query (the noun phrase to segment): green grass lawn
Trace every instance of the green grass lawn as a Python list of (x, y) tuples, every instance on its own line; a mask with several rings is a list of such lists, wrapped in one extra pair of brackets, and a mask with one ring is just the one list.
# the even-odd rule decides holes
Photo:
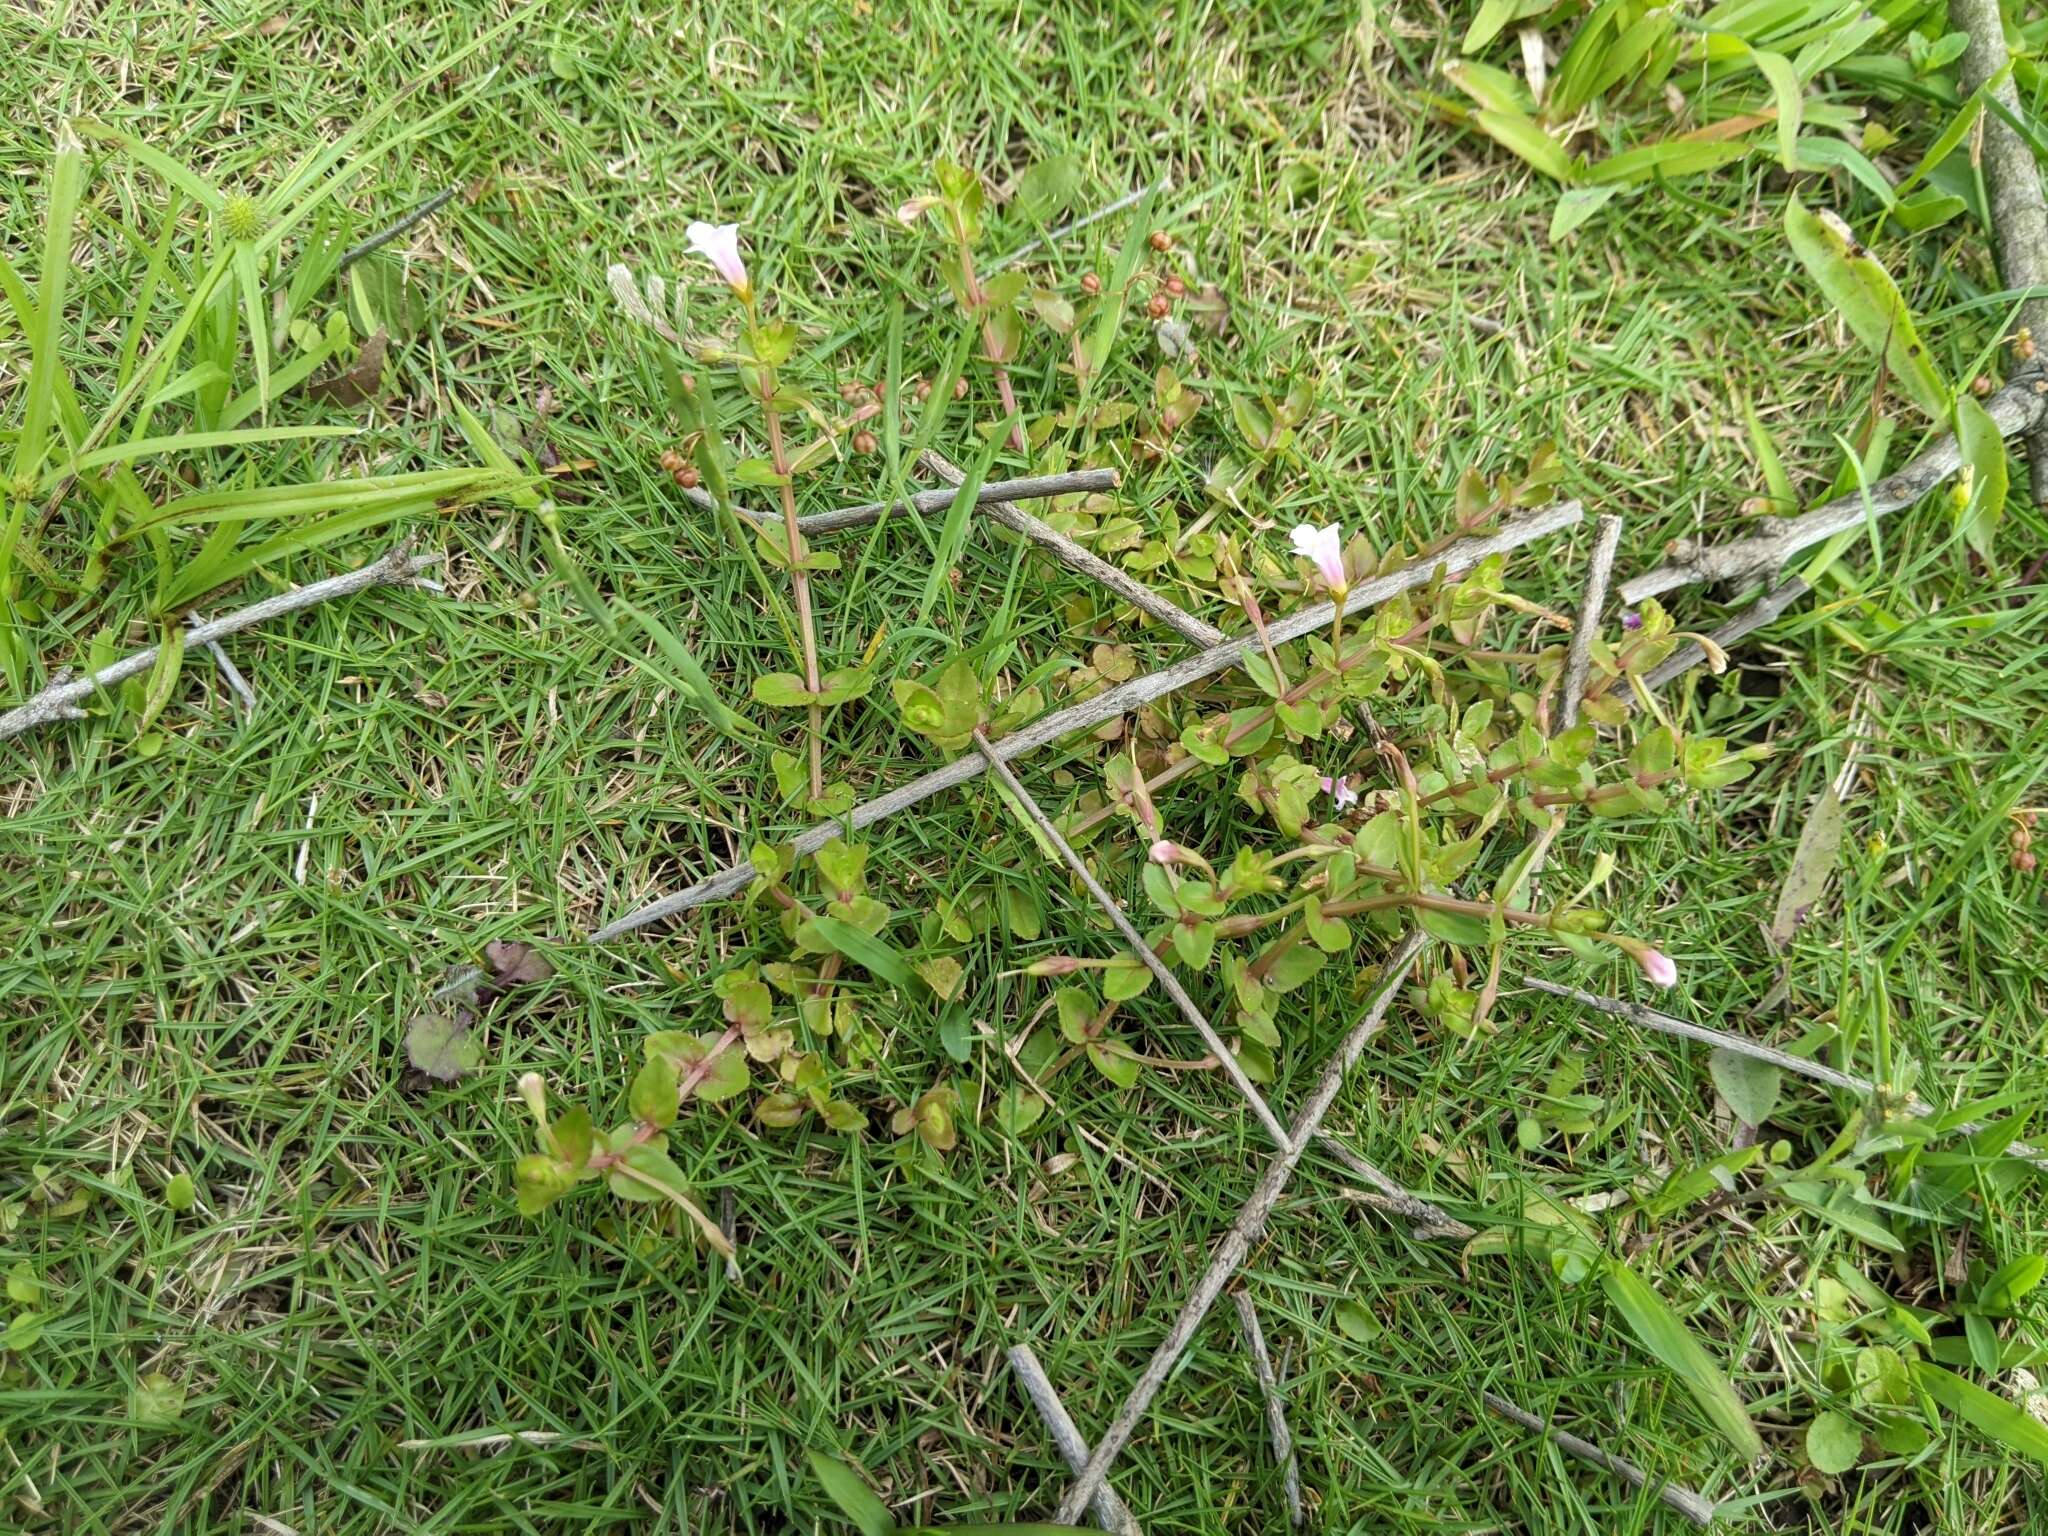
[[(943, 1159), (906, 1167), (887, 1113), (945, 1078), (986, 1111), (1015, 1080), (1000, 1043), (1047, 999), (1027, 961), (1116, 941), (980, 782), (874, 830), (870, 889), (914, 918), (969, 889), (1014, 888), (1045, 913), (1039, 937), (1001, 921), (966, 945), (967, 1060), (945, 1050), (929, 1005), (874, 1000), (886, 1054), (851, 1078), (869, 1133), (764, 1127), (742, 1098), (685, 1110), (670, 1150), (740, 1243), (739, 1280), (668, 1223), (590, 1192), (526, 1219), (512, 1210), (510, 1166), (531, 1135), (512, 1083), (527, 1070), (593, 1108), (622, 1101), (649, 1029), (719, 1027), (707, 978), (774, 949), (770, 922), (728, 904), (599, 949), (575, 938), (811, 820), (776, 794), (766, 750), (714, 732), (637, 630), (592, 624), (537, 519), (502, 499), (407, 525), (447, 559), (440, 590), (378, 589), (227, 642), (260, 702), (246, 717), (205, 656), (189, 657), (147, 755), (108, 722), (59, 725), (0, 748), (0, 1261), (44, 1286), (42, 1336), (0, 1357), (0, 1529), (89, 1533), (844, 1530), (805, 1462), (815, 1448), (857, 1461), (904, 1522), (1046, 1519), (1067, 1475), (1002, 1363), (1008, 1343), (1032, 1340), (1086, 1433), (1111, 1418), (1270, 1150), (1220, 1074), (1148, 1071), (1139, 1090), (1077, 1071), (1029, 1137), (980, 1115)], [(1513, 472), (1555, 442), (1565, 494), (1628, 518), (1619, 570), (1646, 568), (1674, 535), (1731, 528), (1764, 481), (1749, 405), (1806, 501), (1823, 495), (1861, 429), (1877, 377), (1784, 245), (1785, 177), (1768, 153), (1612, 202), (1568, 240), (1548, 238), (1556, 188), (1428, 104), (1466, 18), (1358, 5), (538, 6), (408, 97), (400, 90), (513, 12), (381, 1), (277, 13), (140, 5), (10, 8), (0, 18), (0, 249), (25, 274), (41, 261), (46, 170), (62, 122), (94, 118), (259, 199), (286, 165), (385, 105), (403, 140), (338, 192), (357, 237), (449, 185), (455, 200), (375, 261), (414, 317), (390, 352), (397, 388), (374, 413), (282, 398), (273, 421), (363, 424), (360, 437), (279, 443), (254, 463), (278, 480), (473, 463), (451, 401), (563, 470), (548, 485), (575, 568), (671, 627), (780, 746), (800, 729), (745, 702), (752, 677), (790, 663), (745, 562), (657, 462), (679, 435), (653, 351), (606, 292), (610, 263), (685, 280), (691, 325), (713, 331), (729, 306), (683, 237), (692, 218), (737, 220), (819, 391), (882, 377), (896, 303), (906, 370), (930, 375), (959, 333), (923, 233), (892, 217), (943, 156), (979, 169), (994, 191), (988, 254), (1038, 234), (1008, 194), (1032, 163), (1077, 156), (1076, 213), (1168, 176), (1150, 216), (1231, 312), (1192, 372), (1210, 404), (1163, 459), (1129, 466), (1123, 504), (1148, 530), (1202, 514), (1206, 471), (1237, 443), (1228, 403), (1317, 381), (1297, 459), (1266, 476), (1238, 520), (1342, 520), (1386, 546), (1443, 532), (1460, 471)], [(1353, 1176), (1313, 1153), (1243, 1273), (1277, 1353), (1317, 1524), (1330, 1532), (1678, 1531), (1671, 1512), (1483, 1411), (1491, 1389), (1718, 1499), (1753, 1528), (1882, 1533), (2048, 1529), (2039, 1466), (1949, 1414), (1926, 1445), (1829, 1479), (1806, 1467), (1805, 1426), (1855, 1394), (1831, 1369), (1817, 1287), (1849, 1269), (1898, 1303), (1948, 1311), (1976, 1274), (2045, 1247), (2040, 1182), (1949, 1137), (1883, 1189), (1905, 1251), (1891, 1254), (1795, 1202), (1743, 1202), (1653, 1227), (1588, 1200), (1610, 1252), (1629, 1255), (1740, 1386), (1771, 1456), (1745, 1467), (1601, 1299), (1513, 1255), (1464, 1255), (1342, 1196)], [(1569, 824), (1544, 878), (1570, 890), (1612, 849), (1615, 926), (1656, 938), (1682, 969), (1671, 1011), (1764, 1039), (1860, 1040), (1849, 1067), (2024, 1119), (2042, 1098), (2041, 882), (2010, 863), (2010, 812), (2048, 802), (2048, 602), (2012, 581), (2048, 540), (2017, 459), (1997, 578), (1970, 562), (1940, 496), (1840, 551), (1811, 602), (1669, 697), (1681, 718), (1775, 751), (1752, 780), (1658, 816)], [(1487, 1228), (1540, 1188), (1565, 1201), (1624, 1192), (1729, 1146), (1703, 1050), (1613, 1027), (1511, 985), (1522, 971), (1646, 999), (1634, 969), (1516, 941), (1492, 1035), (1466, 1042), (1398, 1007), (1329, 1124), (1394, 1177)], [(920, 618), (943, 516), (835, 538), (845, 566), (818, 578), (826, 660), (914, 672), (967, 645), (1022, 675), (1112, 638), (1159, 666), (1185, 649), (1160, 627), (1115, 632), (1090, 588), (978, 525)], [(1151, 1532), (1285, 1529), (1258, 1391), (1227, 1307), (1205, 1326), (1112, 1479)], [(66, 356), (98, 403), (168, 186), (114, 146), (90, 145)], [(448, 972), (497, 938), (544, 940), (557, 974), (492, 1013), (482, 1068), (450, 1087), (407, 1079), (404, 1030)], [(1882, 250), (1952, 378), (1998, 367), (2001, 308), (1982, 229), (1964, 219)], [(1848, 827), (1831, 892), (1782, 958), (1763, 939), (1811, 804), (1840, 777)], [(827, 773), (875, 794), (938, 761), (881, 700), (830, 715)], [(1285, 1117), (1356, 1010), (1350, 986), (1327, 977), (1297, 993), (1271, 1098)], [(1789, 1080), (1765, 1137), (1818, 1159), (1860, 1106)], [(1565, 611), (1578, 603), (1591, 524), (1510, 564), (1516, 591)], [(1027, 261), (1035, 283), (1113, 269), (1131, 224), (1117, 216)], [(1574, 1052), (1599, 1103), (1590, 1132), (1517, 1138)], [(1250, 818), (1222, 772), (1175, 786), (1171, 825), (1216, 840)], [(209, 612), (371, 557), (390, 531), (278, 562)], [(883, 495), (885, 457), (849, 455), (802, 482), (806, 512)], [(1092, 751), (1043, 751), (1020, 774), (1054, 808), (1097, 782)], [(1102, 396), (1150, 404), (1156, 346), (1128, 323)], [(1156, 989), (1130, 1006), (1130, 1032), (1161, 1058), (1200, 1049)], [(1013, 375), (1028, 414), (1071, 398), (1059, 351), (1033, 345)], [(965, 463), (1000, 410), (980, 368), (940, 443)], [(0, 321), (0, 447), (19, 432), (26, 343)], [(34, 636), (46, 669), (81, 657), (92, 628), (55, 611)], [(170, 1424), (138, 1423), (137, 1383), (159, 1372), (186, 1393)], [(1228, 629), (1236, 616), (1164, 571), (1145, 577)], [(2004, 1362), (2038, 1359), (2040, 1320), (2020, 1307)], [(1855, 182), (1806, 173), (1807, 201), (1851, 203)], [(1891, 125), (1922, 148), (1943, 118), (1901, 107)], [(1699, 589), (1672, 597), (1683, 628), (1724, 610)], [(1136, 904), (1137, 858), (1107, 868)]]

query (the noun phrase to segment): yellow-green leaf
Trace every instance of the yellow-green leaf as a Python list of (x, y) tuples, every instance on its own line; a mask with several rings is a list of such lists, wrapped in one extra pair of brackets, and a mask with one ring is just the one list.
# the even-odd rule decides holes
[(1874, 353), (1880, 354), (1897, 382), (1930, 417), (1944, 420), (1949, 414), (1950, 391), (1918, 335), (1913, 319), (1889, 274), (1855, 238), (1847, 226), (1831, 212), (1807, 210), (1796, 198), (1789, 200), (1784, 221), (1792, 249), (1853, 332)]
[(1965, 539), (1989, 567), (1996, 568), (1994, 549), (1996, 532), (2004, 513), (2009, 483), (2009, 461), (2005, 442), (1996, 424), (1974, 397), (1965, 392), (1956, 397), (1955, 430), (1964, 465), (1967, 485), (1965, 501), (1958, 513), (1958, 524)]
[(1602, 1283), (1608, 1297), (1643, 1347), (1680, 1380), (1716, 1427), (1746, 1460), (1762, 1454), (1762, 1441), (1736, 1389), (1681, 1320), (1646, 1281), (1619, 1260), (1608, 1260), (1601, 1268)]
[(1561, 183), (1570, 184), (1580, 178), (1577, 165), (1562, 143), (1525, 115), (1515, 111), (1481, 110), (1473, 114), (1474, 123), (1491, 138), (1520, 157), (1535, 169)]

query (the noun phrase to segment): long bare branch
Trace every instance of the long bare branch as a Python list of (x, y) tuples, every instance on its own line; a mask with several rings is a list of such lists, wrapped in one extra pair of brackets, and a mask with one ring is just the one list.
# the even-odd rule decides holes
[[(1007, 1358), (1027, 1397), (1039, 1415), (1060, 1454), (1072, 1472), (1079, 1474), (1087, 1463), (1091, 1449), (1056, 1392), (1051, 1381), (1029, 1345), (1020, 1343), (1006, 1350)], [(1097, 1489), (1090, 1506), (1100, 1529), (1124, 1536), (1143, 1536), (1137, 1520), (1106, 1481)]]
[(1562, 685), (1561, 723), (1567, 730), (1575, 725), (1590, 672), (1593, 641), (1597, 635), (1606, 602), (1623, 521), (1615, 514), (1603, 514), (1598, 520), (1596, 537), (1585, 592), (1570, 642)]
[[(409, 583), (421, 570), (442, 560), (439, 554), (412, 555), (403, 544), (357, 570), (286, 591), (187, 630), (185, 641), (188, 648), (207, 646), (227, 636), (278, 617), (380, 585)], [(99, 691), (149, 671), (156, 663), (159, 647), (149, 646), (84, 677), (55, 681), (0, 718), (0, 741), (54, 721), (79, 717), (79, 703)]]
[[(2019, 103), (2006, 42), (2000, 0), (1950, 0), (1949, 22), (1970, 39), (1960, 62), (1959, 87), (1973, 93), (1997, 79), (1990, 93), (1992, 105), (2004, 111), (1986, 110), (1981, 123), (1981, 166), (2000, 276), (2007, 289), (2033, 292), (2019, 307), (2018, 318), (2038, 345), (2048, 345), (2048, 299), (2041, 296), (2048, 279), (2048, 204), (2044, 202), (2040, 167), (2033, 149), (2008, 117), (2018, 119)], [(2048, 505), (2048, 425), (2037, 423), (2026, 435), (2032, 495), (2036, 505)]]
[[(1067, 494), (1090, 493), (1113, 489), (1120, 483), (1115, 470), (1098, 468), (986, 482), (977, 490), (976, 502), (985, 508), (992, 502), (1046, 499)], [(799, 517), (798, 530), (806, 536), (874, 524), (887, 512), (902, 513), (913, 508), (920, 513), (946, 510), (954, 500), (954, 490), (936, 490), (917, 493), (902, 501), (864, 503)], [(752, 522), (779, 528), (779, 514), (769, 514), (736, 504), (734, 510)], [(717, 501), (701, 488), (692, 487), (683, 493), (691, 502), (715, 512)]]
[[(1523, 975), (1523, 984), (1603, 1013), (1629, 1021), (1651, 1031), (1702, 1043), (1771, 1064), (1788, 1072), (1867, 1097), (1877, 1094), (1882, 1087), (1875, 1081), (1815, 1062), (1737, 1034), (1682, 1020), (1638, 1004)], [(2005, 1150), (2009, 1156), (2048, 1165), (2048, 1156), (2028, 1144), (2014, 1140)], [(1931, 1103), (1910, 1094), (1902, 1100), (1910, 1115), (1926, 1119), (1940, 1113)], [(1949, 1128), (1955, 1134), (1965, 1136), (1981, 1133), (1987, 1126), (1979, 1121), (1963, 1121)]]
[[(1042, 717), (993, 744), (997, 755), (1009, 763), (1047, 744), (1101, 724), (1241, 663), (1260, 644), (1256, 635), (1234, 638)], [(1572, 500), (1532, 513), (1486, 536), (1463, 539), (1410, 565), (1356, 585), (1347, 595), (1345, 613), (1355, 613), (1437, 578), (1461, 573), (1492, 555), (1508, 551), (1576, 524), (1583, 516), (1581, 504)], [(978, 752), (969, 752), (940, 768), (858, 806), (840, 820), (815, 825), (790, 842), (798, 856), (811, 854), (835, 837), (870, 826), (910, 806), (969, 781), (986, 771), (987, 763)], [(658, 920), (742, 891), (754, 878), (751, 863), (737, 862), (683, 890), (651, 902), (596, 931), (589, 942), (603, 943)], [(1327, 600), (1291, 615), (1268, 628), (1275, 645), (1328, 628), (1335, 606)]]
[(1492, 1392), (1482, 1394), (1486, 1407), (1496, 1415), (1548, 1438), (1569, 1454), (1612, 1473), (1637, 1488), (1652, 1488), (1660, 1501), (1698, 1526), (1707, 1527), (1714, 1523), (1716, 1502), (1686, 1487), (1653, 1477), (1628, 1458), (1611, 1453), (1576, 1435), (1555, 1428), (1531, 1412)]
[[(1174, 629), (1185, 638), (1205, 648), (1224, 642), (1224, 632), (1192, 615), (1009, 500), (983, 500), (982, 509), (990, 518), (1040, 547), (1071, 568), (1097, 582), (1125, 602)], [(934, 474), (956, 488), (964, 481), (964, 472), (935, 450), (926, 450), (921, 461)]]
[(1304, 1513), (1298, 1459), (1295, 1453), (1278, 1380), (1254, 1304), (1248, 1294), (1241, 1289), (1232, 1294), (1256, 1378), (1265, 1402), (1272, 1452), (1276, 1463), (1282, 1468), (1284, 1492), (1291, 1526), (1298, 1527), (1303, 1523)]
[(1050, 843), (1129, 946), (1145, 965), (1222, 1066), (1272, 1140), (1284, 1153), (1291, 1145), (1289, 1133), (1199, 1007), (1072, 846), (982, 734), (975, 731), (974, 745), (1041, 837)]
[(1377, 1034), (1404, 975), (1427, 941), (1419, 930), (1410, 934), (1388, 957), (1363, 1015), (1328, 1061), (1316, 1085), (1291, 1124), (1289, 1147), (1272, 1158), (1261, 1180), (1213, 1251), (1210, 1263), (1083, 1469), (1061, 1502), (1056, 1519), (1071, 1525), (1078, 1519), (1213, 1304), (1248, 1253), (1365, 1045)]
[[(1918, 457), (1868, 487), (1843, 495), (1794, 518), (1759, 520), (1770, 531), (1724, 543), (1704, 545), (1687, 538), (1672, 542), (1667, 564), (1624, 581), (1620, 590), (1623, 601), (1631, 604), (1689, 585), (1721, 581), (1744, 582), (1771, 575), (1798, 552), (1879, 517), (1910, 507), (1941, 485), (1962, 466), (1961, 451), (1953, 435), (1944, 432)], [(2005, 438), (2029, 432), (2048, 414), (2048, 378), (2031, 370), (1990, 397), (1984, 407)]]

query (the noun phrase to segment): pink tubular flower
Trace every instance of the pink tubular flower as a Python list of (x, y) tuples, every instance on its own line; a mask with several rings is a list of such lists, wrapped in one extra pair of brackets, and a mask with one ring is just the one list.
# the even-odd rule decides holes
[(1672, 959), (1654, 947), (1644, 946), (1631, 953), (1648, 980), (1659, 987), (1668, 988), (1674, 985), (1678, 979), (1677, 967)]
[(688, 225), (686, 236), (693, 250), (707, 259), (743, 302), (750, 302), (752, 295), (751, 282), (740, 253), (738, 224), (714, 225), (698, 221)]
[(1351, 786), (1346, 778), (1323, 776), (1319, 781), (1322, 788), (1333, 796), (1336, 807), (1341, 810), (1357, 803), (1360, 797), (1357, 790)]
[(1170, 840), (1161, 838), (1151, 843), (1148, 850), (1148, 855), (1152, 862), (1162, 865), (1172, 865), (1183, 861), (1185, 854), (1179, 845)]
[(1290, 537), (1295, 552), (1315, 565), (1325, 584), (1335, 593), (1342, 594), (1349, 588), (1343, 558), (1343, 535), (1341, 525), (1322, 527), (1302, 523), (1291, 531)]

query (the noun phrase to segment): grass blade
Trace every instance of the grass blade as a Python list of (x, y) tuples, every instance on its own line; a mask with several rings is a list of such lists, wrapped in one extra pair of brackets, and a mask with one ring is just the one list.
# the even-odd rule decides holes
[(882, 979), (906, 991), (915, 989), (920, 983), (909, 963), (893, 945), (839, 918), (823, 915), (805, 920), (798, 932), (813, 938)]
[(653, 639), (678, 676), (666, 676), (644, 659), (629, 657), (635, 664), (691, 699), (720, 732), (736, 739), (748, 739), (741, 718), (722, 701), (710, 676), (687, 645), (667, 626), (651, 614), (620, 599), (615, 606), (641, 625)]
[(1763, 1443), (1735, 1387), (1685, 1325), (1648, 1283), (1619, 1260), (1609, 1260), (1601, 1267), (1602, 1284), (1610, 1300), (1645, 1349), (1680, 1380), (1721, 1433), (1746, 1460), (1762, 1455)]
[(922, 626), (942, 590), (947, 588), (949, 575), (963, 548), (970, 518), (976, 506), (980, 488), (999, 448), (1007, 439), (1007, 420), (971, 464), (949, 507), (913, 624)]

